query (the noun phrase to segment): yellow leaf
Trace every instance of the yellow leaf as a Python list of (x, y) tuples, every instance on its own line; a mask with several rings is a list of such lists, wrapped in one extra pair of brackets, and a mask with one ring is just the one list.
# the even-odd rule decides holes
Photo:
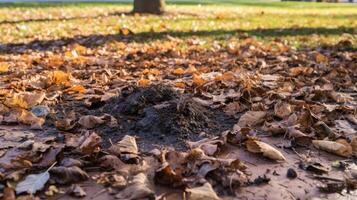
[(174, 69), (172, 73), (175, 75), (181, 75), (185, 73), (185, 70), (181, 68), (176, 68), (175, 71)]
[(1, 62), (0, 63), (0, 73), (5, 72), (7, 72), (9, 69), (9, 65), (7, 63)]
[(71, 73), (67, 73), (62, 71), (54, 71), (52, 74), (51, 79), (53, 84), (58, 84), (56, 85), (64, 84), (68, 84), (70, 80), (71, 75), (69, 74)]
[(22, 92), (24, 93), (16, 94), (15, 94), (10, 98), (5, 101), (6, 105), (10, 107), (18, 107), (22, 108), (27, 109), (39, 104), (43, 101), (45, 97), (45, 93), (43, 92)]
[(150, 85), (151, 83), (151, 81), (147, 79), (141, 79), (138, 81), (138, 85), (142, 87), (145, 87)]

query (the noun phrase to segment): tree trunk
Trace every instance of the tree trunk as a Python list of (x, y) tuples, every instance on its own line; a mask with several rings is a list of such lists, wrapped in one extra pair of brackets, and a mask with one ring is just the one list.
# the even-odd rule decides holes
[(164, 11), (165, 4), (165, 0), (134, 0), (134, 7), (133, 12), (136, 13), (143, 13), (158, 14), (162, 14)]

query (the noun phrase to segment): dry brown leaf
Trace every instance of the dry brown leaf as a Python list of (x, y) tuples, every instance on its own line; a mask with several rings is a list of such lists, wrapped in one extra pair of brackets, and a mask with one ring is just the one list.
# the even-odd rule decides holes
[(95, 128), (98, 125), (105, 123), (105, 120), (102, 119), (102, 117), (99, 117), (91, 115), (85, 115), (87, 116), (83, 116), (79, 119), (78, 123), (84, 128), (89, 129)]
[(122, 140), (112, 146), (108, 151), (114, 155), (119, 156), (121, 155), (119, 154), (138, 154), (138, 148), (137, 146), (135, 137), (134, 137), (127, 135), (125, 136), (124, 136)]
[(282, 118), (288, 117), (292, 112), (293, 111), (291, 105), (287, 103), (281, 102), (279, 102), (275, 104), (274, 109), (274, 114), (279, 117)]
[(26, 109), (31, 108), (41, 103), (44, 99), (46, 95), (45, 96), (45, 92), (41, 92), (25, 92), (17, 94), (15, 94), (10, 98), (7, 99), (5, 103), (7, 106), (12, 107), (18, 107)]
[(326, 151), (343, 157), (348, 157), (352, 156), (352, 148), (350, 144), (345, 140), (344, 139), (340, 139), (336, 141), (317, 140), (313, 140), (312, 142), (314, 146), (318, 149)]
[(77, 166), (67, 167), (59, 166), (61, 167), (55, 167), (50, 170), (51, 178), (52, 179), (57, 183), (60, 184), (67, 184), (74, 183), (87, 180), (89, 177), (87, 173), (78, 167)]
[(247, 127), (253, 126), (258, 124), (264, 121), (264, 117), (265, 117), (267, 113), (264, 111), (247, 111), (246, 113), (241, 116), (238, 122), (238, 126), (242, 128)]
[(185, 192), (188, 194), (188, 199), (191, 200), (220, 200), (216, 193), (213, 189), (210, 183), (206, 182), (203, 186), (192, 188), (186, 188)]
[(316, 62), (319, 63), (324, 63), (328, 62), (328, 57), (320, 53), (316, 53), (315, 58)]
[(2, 199), (5, 200), (16, 200), (16, 197), (14, 189), (9, 187), (5, 187), (3, 190), (3, 194)]
[(188, 145), (190, 149), (192, 149), (199, 148), (203, 150), (206, 155), (211, 156), (218, 152), (219, 148), (225, 144), (227, 142), (222, 139), (218, 137), (213, 137), (215, 138), (206, 138), (199, 141), (193, 142), (187, 142)]
[(118, 199), (128, 200), (147, 199), (154, 199), (155, 197), (155, 192), (150, 188), (148, 184), (149, 182), (146, 175), (142, 173), (139, 173), (133, 177), (133, 179), (129, 184), (129, 186), (115, 196)]
[(25, 110), (23, 110), (18, 118), (19, 122), (20, 122), (24, 124), (31, 125), (31, 129), (42, 129), (42, 127), (45, 122), (45, 120), (43, 118), (37, 117), (32, 113)]
[(99, 148), (102, 141), (101, 137), (95, 133), (94, 132), (89, 135), (89, 132), (87, 132), (84, 136), (84, 141), (80, 144), (79, 148), (81, 152), (81, 153), (86, 154), (91, 154), (97, 151), (98, 151)]
[(248, 139), (246, 142), (247, 149), (249, 152), (256, 153), (262, 153), (263, 155), (264, 156), (269, 158), (273, 160), (280, 161), (284, 161), (286, 160), (282, 153), (270, 145), (266, 143), (252, 139)]
[(351, 142), (352, 152), (353, 152), (353, 156), (357, 157), (357, 137), (354, 137)]

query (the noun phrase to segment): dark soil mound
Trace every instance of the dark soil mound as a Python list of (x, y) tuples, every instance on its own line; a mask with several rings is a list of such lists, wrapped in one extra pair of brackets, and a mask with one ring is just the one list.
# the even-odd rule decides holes
[(171, 145), (177, 147), (183, 146), (186, 139), (193, 140), (197, 138), (199, 133), (203, 131), (211, 131), (216, 128), (216, 123), (214, 119), (214, 112), (204, 107), (185, 94), (180, 94), (165, 86), (152, 86), (145, 88), (131, 88), (123, 92), (120, 97), (109, 100), (103, 108), (104, 112), (109, 113), (118, 118), (121, 123), (127, 131), (135, 134), (147, 142), (151, 143)]

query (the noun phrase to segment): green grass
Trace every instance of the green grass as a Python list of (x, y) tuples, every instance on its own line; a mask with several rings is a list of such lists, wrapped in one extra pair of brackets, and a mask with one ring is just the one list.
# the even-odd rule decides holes
[(356, 46), (357, 22), (357, 6), (349, 4), (290, 2), (233, 0), (208, 0), (182, 1), (168, 1), (167, 9), (169, 14), (162, 16), (138, 16), (124, 15), (120, 13), (131, 11), (131, 3), (10, 3), (0, 4), (0, 43), (4, 44), (27, 43), (35, 40), (46, 41), (52, 41), (64, 38), (82, 37), (87, 38), (102, 36), (115, 37), (121, 27), (126, 27), (132, 30), (135, 34), (130, 41), (145, 42), (150, 42), (154, 40), (164, 40), (169, 35), (185, 39), (197, 37), (209, 44), (217, 40), (223, 43), (243, 35), (255, 36), (262, 41), (283, 40), (294, 46), (314, 46), (324, 44), (335, 44), (344, 39), (350, 39)]

